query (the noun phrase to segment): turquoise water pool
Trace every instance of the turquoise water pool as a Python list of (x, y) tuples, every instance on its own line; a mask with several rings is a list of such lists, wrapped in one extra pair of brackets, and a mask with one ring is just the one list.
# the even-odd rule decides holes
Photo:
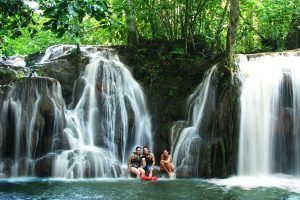
[(0, 179), (0, 199), (87, 199), (148, 199), (205, 199), (213, 199), (217, 200), (226, 199), (300, 199), (300, 193), (287, 188), (282, 188), (274, 186), (270, 186), (266, 187), (257, 185), (249, 187), (239, 186), (229, 179), (218, 180), (214, 179), (207, 180), (201, 179), (161, 179), (157, 181), (141, 181), (137, 179), (88, 179), (78, 180), (56, 179), (23, 178), (11, 179)]

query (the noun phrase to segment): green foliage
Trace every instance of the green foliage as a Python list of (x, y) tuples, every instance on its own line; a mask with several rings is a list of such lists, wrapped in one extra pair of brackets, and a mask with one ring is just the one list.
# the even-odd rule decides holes
[[(21, 0), (1, 0), (0, 5), (0, 55), (27, 54), (44, 51), (46, 47), (56, 44), (76, 44), (122, 45), (126, 44), (127, 30), (125, 20), (125, 8), (128, 0), (35, 0), (39, 5), (40, 15)], [(191, 53), (196, 52), (203, 56), (212, 52), (217, 53), (223, 52), (225, 48), (229, 11), (221, 24), (226, 2), (225, 0), (201, 0), (197, 1), (191, 0), (174, 0), (170, 1), (160, 0), (133, 0), (135, 12), (135, 19), (141, 43), (146, 40), (159, 41), (167, 41), (178, 45), (169, 53), (169, 57), (182, 58), (187, 55), (185, 41)], [(270, 50), (275, 51), (285, 49), (287, 37), (290, 33), (300, 31), (300, 0), (287, 1), (281, 0), (240, 0), (240, 15), (236, 48), (237, 52), (249, 52)], [(217, 37), (220, 43), (215, 41)], [(184, 29), (188, 26), (188, 30)]]
[[(4, 33), (0, 38), (0, 55), (8, 56), (18, 54), (29, 54), (43, 51), (51, 45), (60, 44), (100, 44), (98, 45), (124, 44), (124, 40), (126, 33), (125, 26), (116, 14), (111, 14), (108, 10), (108, 5), (105, 1), (93, 0), (71, 1), (55, 1), (50, 0), (46, 1), (40, 1), (40, 5), (39, 10), (44, 9), (44, 13), (42, 17), (36, 12), (32, 12), (28, 15), (35, 24), (29, 27), (22, 27), (18, 28), (19, 33), (18, 37), (14, 37), (13, 33), (0, 27), (0, 33)], [(7, 9), (12, 11), (16, 10), (0, 4), (0, 9)], [(22, 15), (22, 8), (14, 13), (18, 16)], [(55, 20), (59, 21), (59, 26), (54, 25)], [(23, 4), (22, 3), (24, 9), (28, 5)], [(13, 3), (18, 1), (9, 1)], [(70, 24), (65, 26), (61, 24)], [(34, 34), (31, 30), (35, 30)], [(9, 28), (11, 25), (7, 24)], [(49, 7), (45, 7), (46, 4)]]
[(221, 154), (224, 160), (226, 158), (225, 155), (226, 157), (225, 152), (226, 154), (225, 145), (223, 139), (220, 139), (219, 142), (220, 146)]
[(23, 70), (25, 69), (21, 67), (19, 68), (11, 68), (0, 66), (0, 87), (10, 87), (14, 81), (22, 82), (24, 76), (28, 76), (29, 71), (27, 70)]
[(4, 77), (9, 77), (14, 75), (14, 73), (12, 71), (0, 66), (0, 76), (2, 80), (3, 78)]
[(33, 37), (31, 37), (31, 36), (27, 29), (21, 29), (22, 34), (23, 35), (17, 38), (11, 38), (6, 36), (2, 39), (4, 39), (4, 45), (1, 50), (0, 48), (0, 53), (7, 56), (16, 55), (23, 55), (30, 54), (38, 52), (42, 52), (48, 47), (51, 45), (60, 44), (76, 44), (76, 40), (75, 40), (67, 35), (61, 38), (58, 38), (55, 34), (50, 31), (38, 31), (38, 33)]
[(170, 52), (171, 56), (174, 56), (186, 54), (185, 51), (186, 50), (182, 47), (176, 47)]
[(171, 98), (176, 96), (177, 94), (177, 88), (172, 88), (169, 90), (168, 97), (169, 98)]
[(58, 34), (58, 38), (62, 36), (67, 32), (68, 32), (76, 36), (78, 36), (84, 32), (84, 26), (81, 25), (85, 17), (91, 17), (99, 21), (100, 21), (100, 25), (105, 26), (107, 25), (105, 19), (109, 16), (108, 5), (105, 0), (46, 0), (48, 1), (43, 0), (39, 0), (40, 7), (43, 11), (42, 16), (47, 19), (43, 24), (44, 28), (48, 30), (52, 30), (53, 32)]
[(17, 82), (21, 82), (23, 79), (23, 75), (20, 73), (19, 72), (16, 76), (16, 78)]
[(125, 40), (124, 40), (126, 33), (126, 29), (124, 24), (120, 21), (119, 20), (115, 14), (112, 14), (109, 19), (108, 18), (104, 26), (102, 21), (98, 21), (92, 18), (90, 18), (84, 19), (82, 26), (84, 27), (85, 32), (82, 32), (78, 40), (79, 42), (77, 43), (86, 44), (90, 44), (109, 45), (113, 44), (115, 45), (119, 45), (124, 44)]
[(12, 40), (21, 36), (22, 36), (24, 30), (26, 30), (30, 37), (32, 37), (36, 32), (36, 22), (34, 18), (33, 17), (34, 13), (33, 11), (29, 6), (25, 4), (23, 0), (1, 0), (0, 3), (0, 54), (3, 54), (3, 47), (7, 44), (7, 40)]
[(140, 67), (137, 71), (137, 73), (139, 77), (143, 77), (144, 80), (150, 83), (159, 79), (159, 76), (162, 69), (159, 64), (160, 63), (150, 63), (150, 66), (140, 66)]
[(12, 37), (17, 37), (21, 35), (22, 33), (20, 29), (24, 28), (26, 27), (28, 31), (33, 35), (36, 31), (33, 27), (36, 23), (34, 19), (32, 18), (33, 12), (33, 11), (29, 6), (25, 4), (23, 0), (1, 0), (0, 3), (0, 36), (8, 35), (8, 34)]
[(237, 40), (238, 44), (238, 50), (242, 52), (256, 51), (260, 49), (264, 51), (268, 50), (275, 51), (284, 50), (285, 48), (286, 37), (293, 30), (292, 22), (299, 18), (299, 25), (300, 23), (300, 1), (296, 0), (289, 1), (277, 0), (266, 0), (262, 1), (252, 0), (242, 0), (241, 3), (241, 12), (242, 18), (240, 19), (239, 30), (239, 35)]

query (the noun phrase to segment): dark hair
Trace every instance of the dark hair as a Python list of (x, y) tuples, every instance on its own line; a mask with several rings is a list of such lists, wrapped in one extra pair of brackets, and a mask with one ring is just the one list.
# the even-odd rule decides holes
[(144, 146), (143, 149), (145, 148), (149, 149), (148, 146)]
[(138, 146), (137, 145), (136, 150), (139, 148), (142, 149), (140, 148), (142, 147)]
[(161, 153), (162, 155), (165, 149), (169, 154), (169, 152), (168, 148), (163, 148), (163, 151), (162, 149)]

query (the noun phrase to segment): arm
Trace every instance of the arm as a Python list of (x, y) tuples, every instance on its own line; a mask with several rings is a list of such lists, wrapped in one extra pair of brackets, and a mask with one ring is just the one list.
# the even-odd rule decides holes
[(153, 162), (151, 168), (152, 166), (152, 170), (155, 164), (155, 158), (153, 153), (151, 153), (152, 157), (151, 155), (152, 159)]
[(132, 158), (132, 156), (129, 156), (128, 161), (128, 170), (130, 170), (130, 165)]
[(167, 161), (166, 159), (166, 163), (171, 163), (172, 160), (171, 155), (169, 155)]
[(164, 160), (164, 156), (162, 153), (161, 157), (161, 161), (164, 163), (170, 163), (172, 160), (171, 155), (169, 155), (167, 160)]
[(161, 154), (160, 162), (164, 162), (164, 156), (165, 155)]

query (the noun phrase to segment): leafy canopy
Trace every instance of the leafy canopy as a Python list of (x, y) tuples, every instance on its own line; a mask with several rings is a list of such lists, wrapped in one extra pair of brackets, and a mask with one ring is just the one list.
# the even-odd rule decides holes
[(40, 9), (43, 10), (42, 16), (47, 20), (43, 24), (44, 28), (52, 31), (58, 34), (59, 37), (63, 35), (66, 31), (67, 32), (71, 33), (78, 37), (84, 30), (84, 28), (82, 25), (84, 18), (87, 17), (95, 18), (98, 21), (102, 21), (102, 24), (106, 24), (106, 20), (110, 14), (108, 4), (105, 0), (39, 0)]
[(25, 4), (23, 0), (1, 0), (0, 3), (0, 35), (11, 35), (11, 37), (17, 37), (21, 35), (21, 29), (26, 27), (32, 34), (36, 33), (34, 29), (32, 27), (37, 24), (36, 23), (32, 16), (34, 11), (26, 4)]
[[(125, 13), (129, 0), (30, 0), (39, 3), (40, 14), (36, 12), (26, 4), (24, 0), (0, 0), (0, 54), (11, 55), (12, 53), (31, 52), (58, 43), (103, 44), (126, 44), (127, 30)], [(213, 53), (222, 53), (225, 49), (226, 36), (228, 25), (229, 14), (226, 0), (131, 0), (133, 12), (131, 17), (135, 19), (138, 35), (141, 42), (148, 40), (170, 42), (173, 46), (173, 50), (186, 48), (181, 45), (185, 42), (192, 48), (204, 55), (209, 55)], [(240, 0), (240, 15), (236, 47), (237, 52), (276, 51), (287, 49), (286, 41), (294, 42), (289, 36), (297, 35), (300, 31), (300, 0)]]

